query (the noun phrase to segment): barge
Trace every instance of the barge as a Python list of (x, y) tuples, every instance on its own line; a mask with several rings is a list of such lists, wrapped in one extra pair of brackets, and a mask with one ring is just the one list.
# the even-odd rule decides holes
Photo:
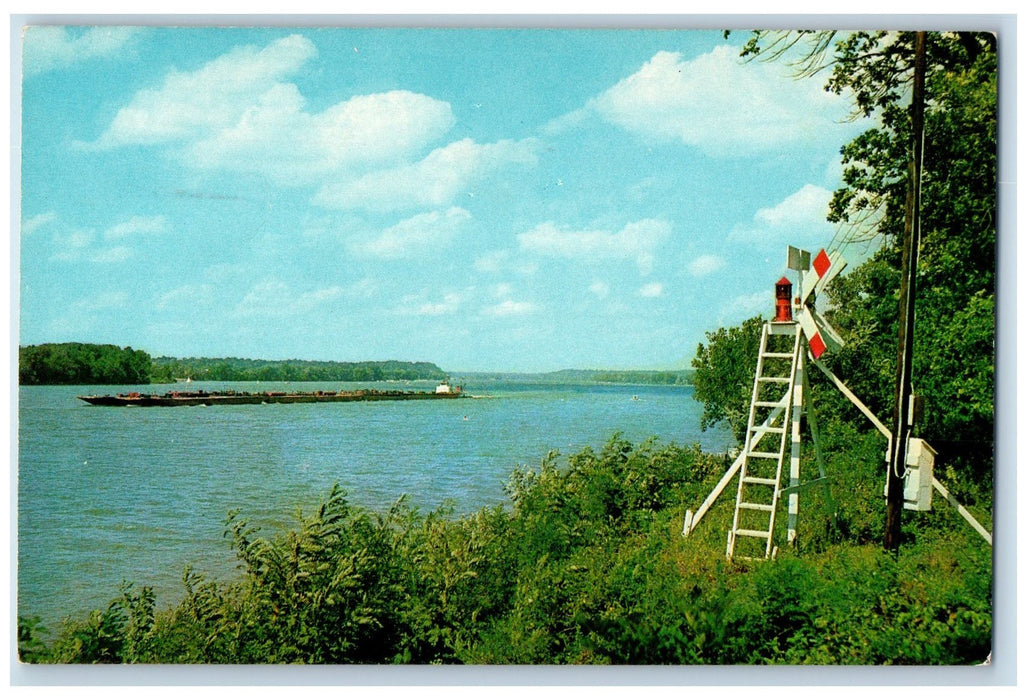
[(464, 397), (461, 387), (442, 384), (433, 392), (425, 392), (366, 389), (333, 392), (325, 391), (303, 392), (269, 391), (264, 392), (220, 391), (174, 391), (159, 395), (136, 392), (112, 395), (87, 395), (76, 397), (92, 405), (103, 406), (136, 406), (141, 407), (164, 406), (196, 406), (313, 403), (325, 403), (363, 401), (390, 401), (452, 399)]

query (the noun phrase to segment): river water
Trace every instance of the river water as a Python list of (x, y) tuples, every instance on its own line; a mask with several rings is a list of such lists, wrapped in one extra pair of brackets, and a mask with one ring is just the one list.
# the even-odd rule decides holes
[[(699, 431), (700, 407), (688, 386), (572, 385), (495, 381), (465, 384), (466, 392), (476, 397), (461, 400), (161, 408), (91, 407), (75, 397), (81, 393), (163, 392), (173, 387), (19, 387), (18, 419), (17, 547), (18, 615), (38, 616), (53, 632), (63, 618), (106, 607), (123, 580), (154, 587), (159, 608), (174, 604), (183, 595), (182, 574), (188, 565), (209, 576), (226, 579), (236, 572), (235, 556), (223, 534), (226, 515), (235, 508), (270, 535), (294, 524), (297, 510), (308, 512), (338, 482), (352, 503), (383, 510), (403, 495), (424, 511), (450, 502), (459, 514), (504, 501), (503, 486), (514, 467), (537, 466), (550, 449), (568, 455), (588, 446), (598, 449), (616, 432), (637, 443), (653, 435), (662, 443), (699, 444), (708, 451), (724, 451), (732, 442), (726, 430)], [(338, 390), (377, 385), (336, 383), (299, 384), (206, 382), (190, 384), (190, 390)], [(413, 382), (402, 389), (433, 391), (434, 383)]]

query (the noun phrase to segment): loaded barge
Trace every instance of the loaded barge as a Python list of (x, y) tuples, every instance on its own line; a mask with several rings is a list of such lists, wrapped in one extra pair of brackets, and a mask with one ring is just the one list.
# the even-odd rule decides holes
[(131, 392), (126, 394), (78, 396), (82, 401), (99, 406), (193, 406), (318, 403), (365, 401), (429, 400), (462, 398), (464, 394), (460, 386), (451, 387), (447, 384), (440, 384), (434, 392), (424, 392), (366, 389), (332, 392), (327, 391), (301, 392), (269, 391), (265, 392), (217, 391), (174, 391), (160, 395)]

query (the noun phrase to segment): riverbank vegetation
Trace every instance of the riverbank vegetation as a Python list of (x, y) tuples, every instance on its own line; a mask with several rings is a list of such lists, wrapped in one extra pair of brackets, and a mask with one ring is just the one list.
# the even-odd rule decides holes
[(19, 352), (19, 383), (23, 385), (110, 385), (168, 383), (186, 379), (210, 381), (348, 381), (353, 382), (386, 381), (443, 380), (449, 376), (435, 364), (426, 362), (380, 361), (346, 362), (296, 360), (276, 361), (234, 358), (183, 358), (161, 357), (153, 358), (144, 351), (108, 345), (72, 342), (23, 346)]
[(149, 384), (152, 367), (151, 356), (144, 351), (110, 345), (71, 342), (67, 343), (51, 343), (21, 347), (19, 351), (19, 384), (24, 385), (58, 384), (75, 385), (100, 384)]
[(842, 429), (827, 448), (849, 446), (832, 466), (836, 511), (821, 494), (803, 498), (799, 551), (783, 549), (776, 561), (728, 562), (722, 554), (732, 499), (722, 498), (692, 536), (680, 537), (684, 507), (698, 505), (723, 471), (726, 463), (691, 447), (628, 442), (615, 435), (600, 451), (585, 450), (561, 460), (553, 453), (535, 468), (514, 470), (507, 487), (510, 502), (456, 518), (446, 507), (423, 513), (400, 502), (383, 514), (350, 505), (337, 488), (287, 532), (264, 533), (249, 524), (244, 513), (229, 514), (225, 532), (241, 567), (237, 580), (220, 581), (186, 570), (182, 602), (160, 610), (150, 588), (127, 585), (106, 609), (67, 623), (51, 638), (31, 620), (19, 620), (19, 650), (23, 661), (41, 663), (771, 664), (966, 664), (982, 662), (990, 651), (991, 553), (945, 504), (907, 520), (907, 545), (896, 559), (879, 546), (885, 512), (880, 494), (881, 446), (873, 435)]
[(274, 361), (236, 358), (182, 358), (158, 357), (153, 362), (150, 379), (155, 382), (167, 382), (185, 378), (209, 381), (283, 381), (298, 382), (321, 381), (339, 381), (358, 382), (381, 381), (444, 380), (449, 376), (435, 364), (426, 362), (378, 361), (345, 362), (296, 360)]
[[(388, 360), (352, 362), (296, 360), (277, 361), (239, 358), (179, 358), (164, 356), (153, 358), (144, 351), (90, 343), (49, 343), (21, 347), (19, 354), (19, 383), (23, 385), (103, 385), (169, 383), (186, 379), (201, 381), (266, 381), (313, 382), (342, 381), (351, 382), (445, 380), (452, 376), (433, 363)], [(511, 379), (541, 383), (595, 384), (599, 383), (654, 385), (686, 385), (691, 383), (693, 370), (570, 370), (533, 374), (472, 373), (460, 376), (469, 380), (501, 381)]]

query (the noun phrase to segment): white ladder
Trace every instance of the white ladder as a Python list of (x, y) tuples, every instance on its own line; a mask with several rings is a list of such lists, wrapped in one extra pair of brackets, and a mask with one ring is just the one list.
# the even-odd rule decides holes
[(764, 323), (752, 393), (733, 519), (727, 541), (727, 557), (769, 558), (774, 554), (773, 539), (777, 507), (782, 490), (781, 482), (793, 402), (801, 403), (801, 396), (793, 396), (796, 385), (796, 370), (799, 364), (802, 334), (797, 323)]

